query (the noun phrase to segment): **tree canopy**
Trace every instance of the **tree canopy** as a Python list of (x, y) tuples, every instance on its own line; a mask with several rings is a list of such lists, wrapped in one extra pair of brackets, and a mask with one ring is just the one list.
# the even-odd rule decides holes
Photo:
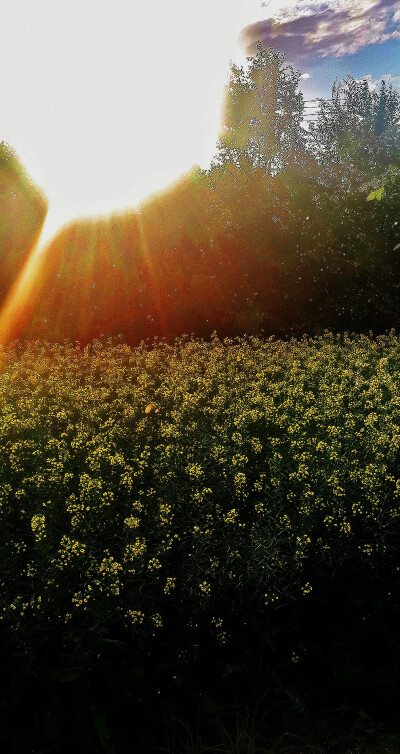
[(40, 189), (33, 183), (14, 150), (4, 141), (0, 143), (0, 302), (4, 299), (27, 258), (30, 250), (38, 237), (47, 212), (47, 201)]
[(371, 90), (366, 79), (358, 81), (349, 75), (344, 81), (335, 81), (332, 87), (332, 99), (327, 101), (320, 99), (320, 106), (316, 122), (310, 124), (308, 148), (320, 163), (328, 165), (349, 164), (361, 171), (364, 177), (372, 177), (381, 170), (387, 168), (391, 162), (400, 162), (400, 95), (391, 85), (387, 86), (385, 80), (381, 81), (379, 89)]
[[(215, 329), (221, 337), (247, 333), (285, 337), (318, 332), (326, 328), (379, 331), (400, 326), (400, 250), (400, 94), (384, 82), (373, 92), (367, 82), (350, 78), (333, 84), (331, 101), (321, 101), (316, 122), (307, 131), (304, 121), (304, 99), (298, 90), (301, 73), (286, 65), (282, 54), (259, 44), (256, 57), (250, 58), (247, 70), (232, 64), (217, 152), (208, 170), (193, 169), (169, 190), (149, 199), (139, 209), (96, 221), (72, 223), (61, 231), (41, 256), (41, 272), (22, 293), (32, 301), (22, 333), (23, 337), (61, 340), (66, 337), (87, 342), (100, 333), (117, 336), (120, 332), (132, 344), (157, 336), (173, 337), (192, 332), (207, 339)], [(17, 215), (11, 198), (0, 197), (0, 220), (11, 232), (9, 243), (16, 249)]]
[(212, 164), (213, 168), (230, 162), (242, 169), (264, 169), (266, 176), (276, 175), (289, 163), (297, 157), (298, 151), (304, 148), (304, 134), (301, 123), (304, 108), (303, 95), (297, 90), (301, 74), (290, 66), (284, 66), (284, 55), (270, 48), (265, 49), (258, 43), (256, 57), (248, 58), (249, 64), (246, 71), (232, 63), (230, 80), (226, 93), (221, 135), (217, 144), (218, 152)]

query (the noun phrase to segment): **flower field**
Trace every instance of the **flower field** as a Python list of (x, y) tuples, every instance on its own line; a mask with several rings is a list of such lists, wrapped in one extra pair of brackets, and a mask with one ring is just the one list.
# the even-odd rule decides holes
[[(390, 725), (399, 701), (398, 670), (400, 487), (400, 339), (394, 332), (377, 338), (325, 332), (320, 338), (285, 341), (250, 338), (206, 342), (182, 336), (172, 346), (161, 340), (132, 349), (119, 341), (95, 341), (88, 347), (33, 342), (4, 348), (0, 355), (0, 559), (0, 628), (4, 685), (8, 687), (8, 701), (2, 705), (3, 729), (10, 751), (25, 751), (15, 729), (20, 709), (30, 710), (31, 741), (70, 739), (70, 747), (80, 739), (83, 751), (136, 751), (121, 740), (114, 750), (112, 723), (119, 729), (116, 707), (119, 699), (130, 699), (130, 712), (172, 697), (183, 710), (186, 698), (222, 700), (228, 683), (238, 696), (248, 687), (248, 673), (255, 693), (267, 688), (291, 709), (288, 727), (318, 709), (330, 731), (329, 706), (342, 707), (342, 718), (362, 712)], [(75, 733), (68, 726), (68, 711), (73, 715), (74, 694), (92, 717), (92, 728), (84, 717)], [(34, 688), (37, 702), (35, 715), (29, 700)]]

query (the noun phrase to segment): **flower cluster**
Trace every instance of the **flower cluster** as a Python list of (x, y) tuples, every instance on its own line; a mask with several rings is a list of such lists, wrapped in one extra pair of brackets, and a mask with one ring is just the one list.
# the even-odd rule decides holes
[[(254, 610), (273, 610), (288, 598), (301, 600), (318, 592), (317, 565), (333, 567), (347, 558), (367, 568), (391, 549), (400, 522), (400, 341), (394, 333), (377, 339), (327, 333), (317, 338), (286, 342), (251, 338), (205, 342), (183, 337), (172, 346), (162, 341), (132, 349), (123, 344), (94, 342), (82, 351), (79, 345), (17, 344), (0, 352), (0, 434), (2, 454), (0, 468), (0, 619), (22, 636), (30, 636), (33, 619), (39, 627), (49, 621), (74, 627), (76, 620), (93, 636), (101, 625), (114, 621), (150, 636), (176, 614), (187, 628), (210, 625), (211, 617), (237, 592), (239, 605), (250, 592)], [(212, 620), (221, 644), (231, 635), (228, 612)]]

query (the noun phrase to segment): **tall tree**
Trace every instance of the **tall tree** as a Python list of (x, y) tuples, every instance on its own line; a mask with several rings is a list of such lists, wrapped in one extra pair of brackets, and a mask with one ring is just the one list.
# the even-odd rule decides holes
[(229, 163), (243, 170), (263, 170), (267, 176), (273, 176), (280, 172), (287, 164), (296, 159), (298, 152), (304, 145), (304, 133), (301, 124), (304, 106), (302, 93), (296, 91), (298, 86), (301, 74), (290, 66), (283, 67), (284, 55), (269, 48), (265, 50), (259, 41), (256, 54), (254, 58), (248, 58), (249, 64), (247, 71), (231, 62), (231, 77), (226, 93), (221, 135), (217, 144), (218, 152), (212, 164), (214, 168)]
[(309, 135), (309, 150), (321, 164), (334, 166), (336, 164), (348, 165), (359, 171), (364, 179), (370, 179), (393, 162), (400, 161), (400, 94), (382, 80), (379, 91), (370, 91), (367, 80), (357, 81), (349, 75), (343, 82), (334, 81), (331, 100), (320, 100), (320, 108), (316, 122), (310, 124)]

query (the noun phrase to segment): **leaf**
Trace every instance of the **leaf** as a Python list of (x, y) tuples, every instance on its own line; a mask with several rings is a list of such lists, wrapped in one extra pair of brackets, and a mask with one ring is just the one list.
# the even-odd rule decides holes
[(97, 710), (95, 705), (91, 705), (90, 710), (94, 725), (97, 732), (99, 736), (105, 754), (115, 754), (115, 748), (113, 743), (111, 739), (111, 733), (107, 725), (106, 717)]
[(381, 186), (380, 188), (376, 190), (371, 192), (367, 198), (367, 201), (372, 201), (370, 200), (376, 199), (379, 201), (381, 200), (384, 189), (384, 186)]
[(102, 644), (107, 644), (112, 645), (121, 649), (126, 649), (126, 643), (122, 641), (115, 639), (103, 638), (105, 639), (101, 639), (99, 643)]

